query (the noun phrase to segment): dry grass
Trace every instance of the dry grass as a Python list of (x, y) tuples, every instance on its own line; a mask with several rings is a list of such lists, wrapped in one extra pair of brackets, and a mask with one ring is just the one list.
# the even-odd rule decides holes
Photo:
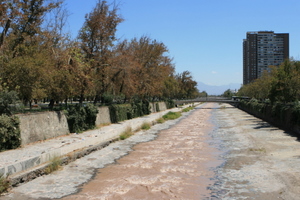
[(132, 130), (129, 126), (119, 137), (120, 140), (124, 140), (129, 137), (133, 135), (133, 134)]
[(59, 157), (55, 156), (55, 157), (51, 159), (50, 163), (45, 169), (45, 173), (48, 174), (49, 174), (60, 169), (61, 167), (61, 159)]
[(2, 174), (0, 174), (0, 194), (5, 193), (3, 192), (7, 192), (10, 187), (10, 183), (7, 175), (6, 177)]
[(146, 122), (142, 124), (141, 129), (144, 130), (149, 130), (151, 127), (150, 123), (146, 123)]

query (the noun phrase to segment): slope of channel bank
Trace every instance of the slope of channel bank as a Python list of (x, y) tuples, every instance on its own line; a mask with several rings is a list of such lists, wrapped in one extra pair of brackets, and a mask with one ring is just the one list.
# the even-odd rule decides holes
[[(54, 158), (62, 158), (62, 162), (67, 163), (90, 153), (90, 152), (98, 150), (106, 146), (117, 139), (122, 132), (129, 128), (134, 131), (139, 129), (144, 123), (154, 124), (157, 120), (165, 114), (170, 111), (176, 112), (181, 111), (182, 108), (174, 108), (168, 110), (129, 120), (124, 121), (117, 124), (112, 124), (98, 129), (92, 130), (79, 134), (72, 134), (51, 139), (27, 145), (18, 149), (0, 152), (0, 174), (8, 175), (12, 185), (16, 186), (21, 183), (27, 182), (39, 176), (44, 175), (44, 169), (48, 166), (50, 161)], [(188, 105), (182, 106), (187, 108)]]

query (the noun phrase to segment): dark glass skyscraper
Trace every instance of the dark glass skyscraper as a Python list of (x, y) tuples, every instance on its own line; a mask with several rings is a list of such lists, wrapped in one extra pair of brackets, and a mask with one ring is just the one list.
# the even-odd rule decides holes
[(260, 77), (265, 70), (269, 71), (270, 70), (269, 66), (279, 66), (284, 60), (289, 58), (289, 33), (275, 33), (272, 31), (260, 31), (258, 32), (247, 32), (246, 37), (243, 41), (243, 84), (247, 84)]

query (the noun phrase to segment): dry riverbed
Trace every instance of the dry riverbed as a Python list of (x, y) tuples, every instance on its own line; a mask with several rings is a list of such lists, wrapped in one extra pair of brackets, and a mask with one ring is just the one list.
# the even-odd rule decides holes
[(117, 142), (99, 151), (95, 152), (68, 165), (50, 175), (41, 177), (15, 188), (7, 195), (0, 198), (1, 199), (52, 199), (56, 198), (73, 199), (207, 199), (248, 199), (271, 200), (278, 199), (293, 200), (300, 199), (300, 144), (296, 137), (292, 137), (287, 133), (227, 104), (208, 103), (197, 107), (194, 111), (178, 120), (171, 121), (153, 126), (151, 130), (139, 132), (127, 140)]

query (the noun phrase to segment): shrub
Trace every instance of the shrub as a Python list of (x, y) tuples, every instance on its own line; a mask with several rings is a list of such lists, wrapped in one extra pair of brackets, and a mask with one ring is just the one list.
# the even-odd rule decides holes
[(130, 104), (116, 104), (109, 106), (109, 109), (111, 121), (113, 123), (118, 123), (118, 122), (133, 118), (132, 108)]
[(98, 111), (97, 107), (92, 104), (88, 104), (84, 106), (82, 106), (78, 104), (74, 105), (69, 106), (67, 112), (66, 110), (67, 119), (70, 131), (71, 132), (81, 132), (85, 130), (92, 129), (95, 127), (95, 123)]
[(296, 124), (300, 124), (300, 102), (296, 102), (293, 104), (292, 111), (292, 123)]
[(18, 99), (17, 94), (17, 92), (13, 91), (4, 91), (0, 92), (0, 114), (12, 115), (12, 111), (16, 110), (16, 106), (14, 105), (17, 99)]
[(160, 111), (159, 104), (160, 103), (155, 103), (156, 108), (156, 112), (159, 112)]
[(167, 109), (174, 108), (175, 106), (175, 102), (172, 100), (170, 99), (166, 101)]
[(0, 151), (18, 148), (21, 144), (21, 138), (19, 124), (20, 123), (18, 118), (17, 116), (13, 116), (1, 115), (0, 118)]
[(112, 94), (106, 93), (104, 95), (103, 93), (102, 99), (102, 103), (109, 105), (113, 103), (114, 96)]
[(96, 106), (92, 104), (88, 104), (83, 108), (85, 108), (86, 114), (85, 121), (86, 127), (87, 129), (91, 129), (95, 128), (95, 124), (98, 112), (98, 110)]

